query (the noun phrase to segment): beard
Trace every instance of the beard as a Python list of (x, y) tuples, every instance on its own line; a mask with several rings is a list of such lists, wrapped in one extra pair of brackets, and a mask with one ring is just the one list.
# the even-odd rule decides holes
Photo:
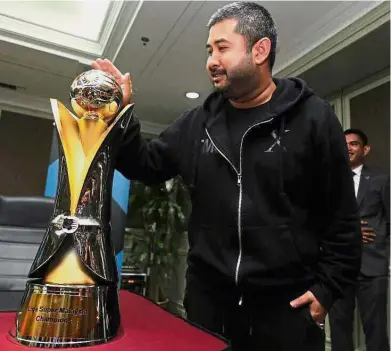
[(226, 81), (224, 85), (220, 86), (214, 86), (214, 91), (221, 93), (225, 97), (232, 100), (237, 100), (252, 93), (259, 85), (260, 81), (259, 73), (256, 68), (252, 61), (251, 55), (247, 55), (240, 63), (229, 71), (229, 73), (225, 70), (216, 70), (211, 73), (215, 73), (224, 74)]

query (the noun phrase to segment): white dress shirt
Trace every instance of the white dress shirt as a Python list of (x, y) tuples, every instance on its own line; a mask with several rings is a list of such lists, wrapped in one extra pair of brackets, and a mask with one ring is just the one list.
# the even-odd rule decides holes
[(364, 165), (361, 165), (353, 169), (352, 170), (354, 174), (353, 177), (355, 193), (356, 197), (357, 197), (360, 181), (361, 174), (363, 166)]

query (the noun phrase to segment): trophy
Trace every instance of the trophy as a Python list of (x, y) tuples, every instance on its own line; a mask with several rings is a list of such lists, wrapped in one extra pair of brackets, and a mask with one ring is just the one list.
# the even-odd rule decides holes
[(50, 99), (59, 141), (59, 164), (58, 185), (53, 213), (44, 237), (28, 275), (26, 290), (16, 317), (16, 328), (13, 336), (18, 343), (38, 348), (62, 348), (86, 346), (107, 342), (117, 334), (120, 324), (120, 315), (118, 299), (118, 276), (113, 245), (110, 237), (111, 194), (116, 154), (132, 114), (133, 105), (128, 105), (119, 113), (122, 106), (123, 97), (121, 88), (112, 75), (99, 70), (90, 70), (79, 75), (72, 84), (70, 94), (71, 104), (76, 115), (72, 114), (60, 101)]

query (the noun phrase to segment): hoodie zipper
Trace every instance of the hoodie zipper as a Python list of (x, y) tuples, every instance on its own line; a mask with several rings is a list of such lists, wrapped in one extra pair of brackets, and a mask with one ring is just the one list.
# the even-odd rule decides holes
[[(273, 117), (269, 119), (255, 124), (248, 128), (243, 135), (241, 141), (240, 147), (239, 172), (237, 169), (224, 153), (220, 150), (214, 142), (209, 133), (207, 129), (205, 128), (206, 133), (209, 139), (215, 148), (224, 159), (230, 164), (232, 168), (235, 172), (237, 176), (237, 184), (239, 187), (238, 212), (238, 232), (239, 248), (239, 252), (235, 272), (235, 283), (238, 287), (239, 277), (239, 272), (243, 254), (242, 249), (242, 240), (241, 219), (242, 197), (243, 190), (242, 185), (242, 156), (243, 142), (246, 135), (251, 129), (257, 126), (270, 122), (275, 118)], [(239, 305), (241, 305), (244, 298), (240, 297)]]

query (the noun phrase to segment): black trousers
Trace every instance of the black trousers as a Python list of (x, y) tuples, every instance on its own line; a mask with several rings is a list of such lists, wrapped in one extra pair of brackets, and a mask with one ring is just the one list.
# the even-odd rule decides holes
[(390, 348), (387, 333), (387, 305), (388, 277), (367, 277), (360, 275), (355, 289), (351, 291), (348, 296), (343, 299), (336, 301), (330, 311), (329, 316), (331, 337), (332, 351), (354, 351), (353, 336), (353, 329), (355, 302), (356, 298), (365, 336), (366, 351), (390, 351)]
[(243, 303), (239, 306), (239, 296), (229, 296), (223, 291), (213, 293), (202, 290), (199, 286), (187, 286), (184, 303), (189, 321), (210, 331), (224, 337), (229, 341), (233, 351), (289, 351), (293, 350), (308, 351), (324, 351), (325, 345), (325, 333), (312, 319), (308, 306), (297, 309), (291, 307), (289, 302), (300, 295), (295, 296), (275, 297), (270, 296), (261, 301), (243, 298)]

